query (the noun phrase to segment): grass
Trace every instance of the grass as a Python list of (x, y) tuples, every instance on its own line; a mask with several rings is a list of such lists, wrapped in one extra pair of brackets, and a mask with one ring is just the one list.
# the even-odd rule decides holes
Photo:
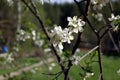
[(16, 61), (12, 63), (8, 64), (4, 64), (4, 61), (2, 65), (2, 61), (1, 63), (0, 70), (0, 75), (1, 75), (15, 71), (19, 70), (19, 69), (24, 67), (29, 66), (40, 61), (42, 59), (38, 58), (26, 57), (28, 58), (23, 58)]
[[(17, 76), (9, 80), (53, 80), (55, 77), (55, 75), (46, 75), (42, 73), (44, 73), (48, 74), (49, 73), (56, 73), (60, 71), (60, 67), (58, 65), (54, 66), (52, 70), (50, 71), (49, 72), (48, 68), (51, 64), (52, 63), (47, 63), (49, 64), (46, 64), (31, 70), (27, 72), (22, 72), (24, 73), (19, 76)], [(120, 58), (118, 57), (114, 57), (108, 56), (110, 57), (103, 55), (102, 58), (102, 64), (103, 68), (104, 80), (120, 80), (120, 76), (117, 74), (117, 70), (120, 69), (120, 64), (119, 66)], [(81, 66), (73, 66), (70, 71), (70, 74), (69, 75), (72, 80), (83, 80), (83, 77), (80, 76), (80, 73), (83, 73), (84, 75), (84, 71), (79, 67)], [(90, 64), (91, 68), (91, 71), (95, 74), (91, 77), (86, 79), (87, 80), (98, 80), (99, 78), (99, 67), (97, 62), (92, 63)], [(22, 66), (25, 66), (25, 64), (31, 65), (38, 62), (41, 59), (35, 58), (23, 58), (25, 59), (21, 59), (18, 64)], [(16, 70), (19, 68), (15, 68), (15, 67), (11, 69), (2, 70), (0, 67), (0, 74), (6, 73), (7, 72), (11, 72)], [(89, 56), (87, 57), (79, 63), (83, 66), (86, 67), (86, 64), (85, 64), (88, 60), (88, 63), (90, 58)], [(58, 80), (63, 80), (63, 76), (64, 77), (62, 74), (61, 76), (59, 76)], [(92, 59), (97, 60), (97, 56), (96, 56)]]
[[(60, 71), (60, 70), (59, 66), (57, 66), (53, 67), (53, 70), (49, 71), (47, 66), (43, 65), (39, 67), (38, 67), (35, 73), (33, 73), (30, 71), (25, 73), (21, 75), (16, 77), (16, 79), (15, 78), (11, 80), (50, 80), (51, 80), (55, 78), (55, 75), (47, 75), (41, 73), (50, 73), (48, 72), (52, 73), (56, 73)], [(115, 72), (119, 69), (120, 69), (120, 64), (119, 66), (120, 58), (112, 57), (102, 56), (103, 72), (104, 76), (104, 80), (120, 80), (120, 76)], [(80, 73), (84, 73), (84, 71), (79, 67), (81, 66), (73, 66), (71, 69), (70, 74), (69, 74), (72, 80), (83, 80), (83, 79), (80, 75)], [(92, 70), (94, 74), (92, 77), (85, 79), (88, 80), (98, 80), (99, 78), (99, 68), (98, 63), (92, 63)], [(58, 79), (59, 80), (63, 80), (63, 77), (65, 76), (61, 75)], [(83, 66), (85, 66), (85, 64), (83, 60), (80, 64)], [(47, 64), (48, 66), (52, 64), (49, 64), (51, 63)], [(87, 57), (86, 59), (88, 59)]]
[[(109, 57), (103, 56), (102, 58), (103, 72), (104, 76), (104, 80), (120, 80), (120, 76), (118, 75), (116, 71), (119, 69), (120, 69), (120, 64), (119, 66), (120, 58)], [(82, 80), (82, 79), (78, 73), (82, 72), (83, 71), (79, 68), (81, 67), (74, 66), (73, 68), (72, 66), (71, 73), (70, 74), (73, 80)], [(92, 70), (94, 74), (95, 75), (85, 80), (98, 80), (99, 78), (99, 67), (97, 63), (93, 63), (92, 66)]]

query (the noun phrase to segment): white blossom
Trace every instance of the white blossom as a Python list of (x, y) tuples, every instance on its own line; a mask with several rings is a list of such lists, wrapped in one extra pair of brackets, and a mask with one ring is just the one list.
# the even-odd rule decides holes
[(120, 15), (115, 16), (112, 12), (110, 19), (109, 17), (108, 19), (111, 23), (111, 25), (113, 29), (113, 31), (117, 31), (119, 26), (117, 22), (119, 19), (120, 21)]
[(8, 5), (13, 5), (13, 0), (8, 0), (6, 1), (10, 4)]
[(35, 40), (36, 40), (36, 31), (34, 30), (33, 29), (31, 33), (32, 35), (32, 39)]
[(44, 0), (37, 0), (43, 5), (44, 4)]
[(93, 4), (97, 4), (99, 2), (96, 0), (91, 0), (92, 5)]
[(104, 5), (110, 1), (108, 0), (91, 0), (91, 3), (95, 5), (99, 4), (103, 4)]
[(34, 41), (34, 44), (39, 47), (40, 47), (44, 44), (44, 40), (40, 39), (38, 39)]
[(63, 47), (62, 43), (65, 42), (70, 43), (72, 39), (73, 40), (74, 39), (72, 35), (72, 31), (71, 33), (68, 28), (62, 29), (61, 26), (55, 26), (53, 30), (51, 30), (51, 41), (53, 44), (55, 48), (56, 46), (60, 49), (61, 49), (62, 51)]
[(33, 69), (29, 70), (31, 71), (31, 73), (35, 74), (36, 72), (37, 71)]
[(58, 45), (59, 49), (63, 50), (63, 47), (62, 42), (59, 42)]
[(19, 41), (27, 41), (25, 40), (30, 39), (30, 34), (28, 34), (25, 30), (21, 29), (17, 31), (18, 34), (16, 36), (16, 40)]
[(106, 4), (110, 1), (108, 0), (91, 0), (91, 2), (93, 5), (93, 9), (96, 10), (101, 10), (105, 5), (106, 7)]
[(80, 32), (84, 32), (82, 31), (84, 30), (82, 26), (86, 25), (85, 24), (85, 22), (78, 18), (77, 17), (77, 16), (72, 17), (74, 18), (69, 17), (67, 18), (68, 22), (68, 26), (72, 26), (73, 28), (73, 32), (78, 33), (78, 31)]
[(57, 65), (54, 63), (51, 64), (52, 68), (53, 67)]
[(48, 69), (49, 69), (50, 72), (52, 69), (53, 69), (50, 65)]
[(77, 18), (77, 16), (72, 17), (74, 18), (69, 17), (67, 18), (68, 22), (68, 24), (69, 28), (62, 29), (61, 26), (57, 26), (56, 24), (53, 30), (52, 29), (50, 35), (52, 44), (54, 45), (52, 46), (59, 48), (61, 50), (63, 50), (64, 46), (63, 48), (63, 43), (68, 43), (69, 44), (72, 42), (70, 41), (74, 39), (73, 32), (78, 33), (79, 32), (83, 32), (83, 27), (81, 27), (85, 25), (85, 22), (80, 19)]
[(93, 76), (94, 74), (95, 73), (86, 72), (85, 76), (83, 80), (86, 80), (86, 78), (89, 78)]
[(19, 50), (19, 48), (17, 47), (13, 47), (13, 51), (14, 49), (17, 53)]
[(53, 68), (54, 67), (57, 65), (55, 63), (51, 63), (51, 65), (47, 68), (51, 71)]
[(21, 29), (21, 30), (18, 31), (21, 35), (25, 35), (27, 33), (25, 31)]
[(61, 49), (63, 49), (62, 42), (61, 43), (62, 39), (63, 31), (61, 27), (62, 26), (55, 26), (53, 30), (51, 30), (51, 36), (50, 34), (51, 38), (51, 42), (52, 42), (55, 48), (57, 46)]
[(12, 56), (14, 54), (11, 53), (6, 56), (6, 62), (8, 63), (10, 63), (15, 60), (14, 59)]
[(75, 38), (72, 36), (72, 32), (70, 32), (68, 28), (65, 28), (63, 31), (62, 43), (63, 42), (71, 43), (71, 39), (72, 40)]
[(95, 16), (95, 17), (98, 21), (102, 21), (103, 17), (104, 16), (100, 13), (97, 13)]
[(117, 73), (120, 77), (120, 69), (119, 70), (118, 68)]
[(35, 36), (36, 36), (36, 31), (34, 30), (32, 30), (32, 35)]
[(52, 50), (49, 48), (45, 48), (44, 51), (46, 53), (48, 53)]
[(120, 19), (120, 15), (115, 16), (112, 12), (110, 19), (109, 17), (108, 20), (110, 21), (114, 21)]
[(79, 56), (74, 55), (69, 59), (71, 60), (73, 65), (78, 65), (79, 62), (81, 57)]
[(76, 53), (80, 52), (80, 48), (77, 48), (75, 53)]

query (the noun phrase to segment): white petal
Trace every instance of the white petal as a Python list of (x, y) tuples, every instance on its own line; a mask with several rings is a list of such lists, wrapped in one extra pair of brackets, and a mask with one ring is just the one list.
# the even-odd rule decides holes
[(73, 31), (73, 32), (78, 33), (78, 28), (74, 28)]
[(61, 49), (62, 51), (63, 47), (63, 46), (61, 42), (58, 44), (59, 49)]
[(75, 22), (77, 20), (77, 16), (74, 16), (73, 19)]
[(81, 27), (79, 27), (79, 31), (82, 32), (85, 30)]
[(71, 17), (67, 17), (68, 22), (69, 21), (72, 21), (72, 18)]
[(71, 42), (70, 40), (67, 41), (69, 45)]
[(72, 40), (75, 38), (72, 36), (69, 37), (71, 41)]

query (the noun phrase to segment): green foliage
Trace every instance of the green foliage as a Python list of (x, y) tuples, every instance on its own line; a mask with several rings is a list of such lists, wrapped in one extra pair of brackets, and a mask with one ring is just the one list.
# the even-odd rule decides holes
[(71, 52), (69, 51), (64, 51), (63, 56), (67, 58), (70, 58), (71, 54)]
[(120, 18), (117, 22), (117, 23), (120, 29)]
[[(41, 19), (42, 19), (47, 29), (49, 30), (49, 29), (54, 23), (59, 24), (64, 27), (65, 26), (69, 23), (67, 23), (67, 18), (68, 16), (79, 15), (79, 13), (75, 5), (73, 4), (61, 4), (63, 5), (56, 4), (52, 5), (50, 4), (46, 4), (43, 6), (42, 6), (37, 3), (36, 2), (37, 7), (39, 10)], [(82, 63), (81, 61), (80, 66), (77, 67), (73, 66), (72, 70), (70, 72), (70, 77), (73, 79), (78, 80), (83, 78), (84, 77), (85, 77), (86, 72), (94, 72), (95, 74), (96, 75), (92, 77), (94, 78), (90, 78), (90, 80), (97, 80), (99, 76), (99, 69), (96, 67), (98, 67), (95, 63), (94, 65), (95, 60), (97, 62), (98, 51), (97, 51), (85, 59)], [(30, 15), (28, 9), (25, 9), (25, 10), (22, 14), (22, 26), (21, 28), (28, 32), (29, 35), (33, 30), (34, 30), (38, 32), (37, 35), (39, 35), (45, 41), (45, 45), (42, 46), (42, 48), (48, 48), (49, 44), (46, 44), (47, 42), (45, 34), (42, 32), (41, 28), (39, 23), (31, 13)], [(113, 74), (113, 70), (116, 71), (116, 67), (119, 68), (120, 66), (116, 66), (119, 64), (114, 62), (114, 61), (118, 62), (114, 59), (108, 61), (109, 58), (107, 57), (103, 57), (103, 64), (105, 68), (104, 72), (106, 76), (105, 79), (106, 79), (110, 80), (111, 78), (117, 80), (115, 79), (119, 79), (119, 77), (115, 75), (115, 77), (108, 78), (108, 74), (110, 75), (112, 76)], [(40, 75), (38, 75), (42, 73), (40, 72), (45, 70), (44, 69), (45, 68), (46, 72), (49, 71), (44, 67), (41, 70), (41, 71), (38, 71), (37, 74), (34, 75), (33, 73), (29, 72), (23, 72), (23, 74), (19, 76), (11, 78), (8, 79), (11, 80), (32, 80), (33, 77), (33, 80), (41, 79), (45, 80), (47, 79), (46, 76)], [(95, 41), (96, 41), (94, 34), (92, 36), (91, 30), (89, 28), (85, 27), (88, 33), (84, 32), (83, 37), (84, 35), (84, 40), (85, 40), (91, 44), (96, 43)], [(27, 40), (24, 44), (23, 41), (18, 44), (19, 48), (21, 48), (22, 52), (25, 52), (25, 50), (29, 51), (29, 50), (33, 49), (33, 47), (32, 40)], [(99, 30), (102, 24), (101, 24), (98, 22), (95, 23), (95, 19), (91, 19), (93, 18), (90, 19), (93, 24), (95, 28)], [(62, 56), (63, 56), (68, 59), (70, 58), (71, 54), (71, 52), (69, 51), (65, 51)], [(38, 62), (38, 60), (29, 59), (25, 59), (28, 64), (32, 64)], [(25, 65), (24, 59), (19, 62), (19, 64)], [(55, 71), (53, 72), (58, 72), (56, 71), (60, 70), (57, 65), (57, 67), (55, 67)], [(108, 11), (106, 8), (103, 11), (105, 12), (104, 14), (106, 15), (109, 13), (106, 13)], [(10, 9), (8, 8), (2, 8), (3, 11)], [(112, 65), (113, 62), (115, 64), (111, 66), (111, 65), (109, 66), (109, 61)], [(60, 75), (60, 80), (63, 80), (63, 74), (62, 77)], [(5, 4), (7, 3), (3, 1), (3, 5), (4, 3), (6, 7), (7, 5)], [(120, 21), (119, 19), (117, 23), (120, 25)], [(111, 70), (109, 73), (108, 72), (107, 73), (108, 67), (110, 71)], [(77, 53), (77, 55), (81, 55), (81, 53)], [(89, 36), (86, 40), (86, 35)], [(2, 15), (3, 16), (5, 12), (3, 12)], [(37, 26), (38, 28), (39, 26), (40, 30), (38, 30)], [(10, 17), (10, 16), (11, 15), (7, 16)], [(49, 79), (52, 77), (48, 78)], [(24, 8), (24, 6), (22, 7)], [(106, 10), (107, 10), (106, 12), (105, 11)], [(0, 15), (1, 17), (1, 13)]]
[(38, 63), (41, 59), (37, 57), (38, 58), (26, 57), (28, 58), (24, 58), (18, 59), (14, 61), (12, 62), (14, 63), (9, 64), (5, 64), (4, 61), (6, 60), (2, 61), (4, 59), (0, 58), (0, 75), (6, 75), (10, 73), (11, 72), (16, 71), (24, 67), (29, 66), (33, 64)]
[[(105, 80), (119, 80), (120, 78), (118, 74), (116, 72), (120, 67), (118, 64), (120, 61), (120, 59), (118, 58), (113, 57), (109, 57), (103, 56), (102, 59), (104, 69), (103, 67), (103, 73), (105, 76), (104, 75)], [(48, 72), (53, 73), (58, 73), (56, 72), (60, 71), (60, 67), (58, 65), (54, 67), (55, 68), (51, 71), (48, 71), (47, 67), (44, 65), (43, 65), (39, 67), (38, 68), (36, 72), (37, 73), (32, 73), (29, 71), (25, 73), (24, 73), (19, 76), (14, 77), (12, 80), (22, 80), (23, 78), (23, 77), (27, 80), (27, 79), (32, 80), (47, 80), (47, 79), (51, 80), (56, 76), (54, 75), (46, 75), (41, 73), (50, 73)], [(71, 79), (78, 80), (83, 80), (83, 78), (85, 75), (85, 73), (81, 67), (82, 66), (85, 66), (84, 62), (80, 62), (81, 66), (77, 66), (73, 66), (70, 71), (70, 75), (69, 73)], [(95, 74), (91, 77), (86, 79), (89, 80), (97, 80), (99, 77), (99, 71), (98, 64), (94, 63), (92, 65), (92, 72)], [(91, 67), (87, 67), (87, 66), (83, 69), (87, 69), (85, 70), (87, 71), (91, 70)], [(58, 80), (63, 80), (63, 75), (62, 75), (58, 77)], [(97, 55), (95, 58), (97, 59)], [(87, 58), (89, 58), (88, 56)], [(110, 65), (111, 64), (113, 65)]]

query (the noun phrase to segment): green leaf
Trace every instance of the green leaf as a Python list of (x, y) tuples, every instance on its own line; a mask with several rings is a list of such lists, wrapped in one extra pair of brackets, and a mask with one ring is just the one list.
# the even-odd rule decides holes
[(63, 57), (64, 56), (67, 58), (69, 58), (71, 55), (70, 51), (66, 51), (63, 53)]
[(97, 50), (95, 55), (98, 56), (98, 52)]

